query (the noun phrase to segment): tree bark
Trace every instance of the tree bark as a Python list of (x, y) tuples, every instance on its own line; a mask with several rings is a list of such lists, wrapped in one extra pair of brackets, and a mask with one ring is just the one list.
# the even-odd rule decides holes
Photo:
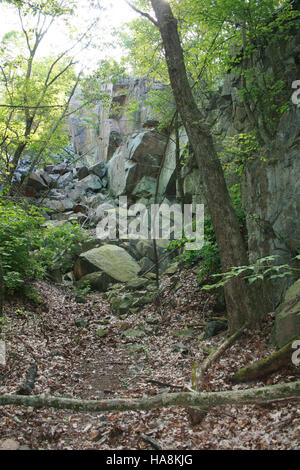
[(121, 411), (128, 411), (149, 410), (161, 407), (168, 407), (173, 406), (188, 407), (195, 406), (206, 409), (218, 406), (246, 404), (259, 404), (277, 400), (298, 398), (300, 395), (300, 381), (263, 387), (239, 390), (216, 392), (201, 392), (197, 393), (189, 392), (167, 393), (161, 394), (147, 398), (134, 399), (126, 398), (102, 400), (86, 400), (67, 398), (54, 397), (42, 395), (38, 396), (26, 396), (10, 394), (6, 394), (0, 395), (0, 406), (9, 405), (29, 406), (37, 408), (43, 407), (59, 409), (70, 409), (74, 411), (85, 412), (99, 412), (116, 410)]
[[(248, 257), (235, 212), (227, 188), (222, 168), (217, 155), (209, 128), (204, 124), (203, 117), (195, 101), (187, 76), (182, 48), (180, 42), (177, 26), (177, 22), (167, 1), (159, 0), (151, 0), (164, 46), (167, 65), (171, 84), (177, 108), (182, 120), (195, 155), (198, 166), (203, 176), (203, 184), (209, 212), (214, 227), (223, 270), (228, 271), (233, 266), (248, 265)], [(225, 287), (225, 294), (228, 317), (229, 330), (231, 333), (242, 327), (244, 323), (257, 324), (262, 318), (265, 312), (261, 301), (262, 295), (258, 293), (241, 278), (233, 278)]]

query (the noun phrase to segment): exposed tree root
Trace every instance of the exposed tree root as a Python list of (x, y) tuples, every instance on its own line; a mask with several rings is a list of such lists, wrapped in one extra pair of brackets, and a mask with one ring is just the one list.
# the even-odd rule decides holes
[[(203, 383), (204, 375), (209, 366), (222, 355), (225, 350), (226, 350), (240, 337), (247, 326), (245, 323), (241, 328), (224, 341), (218, 349), (208, 356), (204, 362), (200, 364), (194, 364), (192, 374), (192, 386), (194, 390), (200, 391)], [(186, 411), (188, 411), (189, 417), (192, 425), (197, 425), (203, 420), (207, 413), (207, 411), (196, 408), (190, 408)]]
[(193, 368), (192, 379), (192, 385), (195, 390), (200, 390), (203, 382), (204, 375), (206, 371), (211, 365), (216, 360), (230, 347), (234, 344), (236, 340), (240, 337), (247, 326), (245, 323), (242, 327), (225, 340), (218, 349), (208, 356), (204, 362), (200, 364), (195, 364)]
[(59, 409), (67, 409), (79, 412), (102, 412), (115, 410), (120, 411), (128, 411), (149, 410), (157, 408), (175, 406), (188, 407), (192, 406), (201, 407), (208, 409), (213, 407), (225, 405), (252, 404), (257, 404), (286, 399), (291, 399), (300, 397), (300, 381), (292, 382), (263, 387), (239, 390), (215, 392), (184, 392), (160, 394), (152, 397), (136, 399), (128, 399), (88, 400), (54, 397), (42, 395), (36, 396), (26, 396), (11, 394), (6, 394), (0, 395), (0, 406), (7, 405), (15, 405), (39, 408), (43, 407)]
[(252, 381), (268, 375), (280, 369), (281, 367), (286, 366), (291, 364), (291, 359), (293, 351), (292, 346), (295, 340), (300, 340), (300, 336), (299, 336), (276, 352), (264, 359), (256, 362), (247, 367), (245, 367), (239, 370), (230, 378), (233, 383), (238, 383)]

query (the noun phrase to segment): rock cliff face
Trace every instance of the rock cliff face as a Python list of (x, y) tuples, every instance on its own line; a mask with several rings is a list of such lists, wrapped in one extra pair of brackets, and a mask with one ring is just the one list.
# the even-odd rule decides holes
[[(248, 235), (248, 243), (250, 262), (255, 262), (258, 258), (273, 255), (277, 257), (273, 264), (287, 264), (300, 269), (299, 263), (294, 257), (300, 253), (300, 107), (292, 103), (291, 97), (293, 93), (292, 83), (300, 78), (300, 30), (294, 37), (261, 47), (257, 53), (255, 66), (257, 75), (281, 80), (283, 97), (288, 105), (281, 117), (273, 134), (262, 146), (261, 152), (253, 159), (251, 154), (245, 165), (241, 178), (234, 172), (226, 176), (228, 187), (241, 182), (242, 201), (246, 216)], [(212, 129), (216, 144), (221, 151), (226, 139), (241, 134), (247, 134), (254, 129), (253, 123), (245, 108), (239, 92), (244, 86), (239, 70), (232, 69), (220, 85), (219, 89), (213, 92), (204, 105), (206, 121)], [(201, 186), (201, 173), (190, 155), (182, 171), (184, 182), (184, 191), (186, 200), (195, 199), (199, 202), (205, 202)], [(274, 309), (283, 298), (286, 289), (295, 280), (291, 277), (286, 277), (272, 282), (269, 291)], [(263, 125), (258, 115), (256, 124), (259, 131), (263, 134)]]
[[(268, 153), (266, 161), (259, 160), (248, 164), (244, 172), (242, 185), (243, 203), (247, 216), (247, 222), (249, 238), (248, 242), (251, 262), (263, 256), (273, 255), (277, 256), (276, 264), (290, 264), (294, 267), (298, 266), (293, 258), (300, 253), (300, 109), (295, 106), (285, 112), (280, 121), (277, 134)], [(273, 291), (273, 297), (276, 304), (280, 301), (287, 287), (293, 280), (286, 277), (275, 283)]]
[[(263, 144), (260, 154), (246, 162), (242, 177), (233, 172), (227, 176), (228, 187), (240, 182), (244, 209), (247, 221), (249, 254), (251, 263), (258, 258), (270, 255), (277, 255), (276, 264), (288, 263), (295, 266), (295, 257), (300, 251), (300, 108), (291, 102), (293, 81), (300, 79), (300, 31), (292, 38), (275, 43), (262, 45), (257, 53), (255, 65), (258, 75), (282, 81), (287, 108), (283, 113), (271, 138)], [(151, 85), (145, 80), (128, 79), (107, 87), (113, 106), (109, 112), (99, 104), (95, 111), (98, 125), (88, 129), (84, 121), (73, 120), (70, 124), (70, 133), (76, 152), (82, 155), (90, 165), (101, 161), (107, 163), (108, 171), (107, 177), (109, 194), (113, 198), (124, 195), (134, 202), (140, 199), (151, 201), (157, 191), (160, 203), (165, 197), (171, 199), (181, 196), (176, 178), (175, 135), (168, 136), (157, 131), (157, 122), (146, 101), (151, 86), (160, 89), (165, 87), (158, 84)], [(226, 139), (241, 134), (248, 134), (255, 126), (239, 92), (243, 87), (243, 81), (238, 68), (233, 68), (219, 84), (219, 88), (212, 92), (202, 103), (206, 120), (212, 130), (217, 145), (220, 151)], [(201, 181), (201, 174), (189, 149), (185, 130), (180, 128), (180, 155), (185, 155), (185, 163), (181, 171), (184, 202), (205, 203)], [(274, 307), (278, 304), (293, 279), (285, 278), (274, 283), (270, 291)], [(259, 115), (256, 124), (259, 131), (263, 136), (264, 127)], [(133, 113), (128, 111), (133, 99), (139, 105)]]
[[(91, 111), (84, 111), (81, 117), (76, 116), (71, 118), (69, 122), (69, 134), (75, 150), (77, 154), (82, 155), (84, 160), (91, 165), (100, 161), (107, 162), (111, 158), (118, 147), (126, 142), (127, 137), (143, 128), (152, 127), (155, 122), (155, 118), (150, 108), (146, 103), (147, 98), (150, 90), (159, 90), (166, 87), (158, 83), (150, 83), (146, 80), (140, 79), (129, 78), (119, 80), (118, 84), (110, 84), (103, 86), (103, 93), (108, 96), (106, 100), (111, 104), (108, 107), (100, 103)], [(76, 107), (80, 102), (80, 95), (73, 100), (73, 106)]]
[[(184, 129), (180, 127), (178, 137), (173, 130), (170, 134), (159, 130), (158, 119), (149, 106), (147, 99), (151, 90), (164, 90), (166, 86), (144, 80), (126, 79), (114, 85), (107, 85), (104, 90), (109, 98), (110, 107), (100, 103), (92, 110), (83, 110), (80, 118), (73, 116), (69, 122), (70, 136), (78, 165), (74, 168), (74, 159), (55, 165), (47, 165), (30, 176), (26, 190), (27, 197), (40, 198), (50, 211), (50, 224), (56, 225), (76, 220), (86, 228), (95, 230), (108, 206), (121, 220), (124, 209), (118, 198), (127, 195), (128, 204), (139, 203), (149, 207), (156, 195), (159, 203), (171, 205), (177, 201), (188, 203), (205, 203), (201, 171), (197, 166)], [(282, 84), (282, 99), (286, 105), (269, 138), (265, 139), (265, 122), (253, 104), (249, 111), (243, 102), (240, 91), (245, 87), (238, 68), (231, 69), (217, 87), (202, 99), (203, 116), (211, 130), (224, 167), (230, 166), (232, 171), (224, 173), (228, 187), (240, 184), (248, 232), (248, 244), (250, 263), (269, 255), (277, 256), (275, 264), (287, 264), (298, 269), (300, 263), (295, 258), (300, 252), (300, 108), (291, 101), (293, 81), (300, 80), (300, 31), (291, 39), (261, 46), (254, 60), (257, 76), (273, 78)], [(151, 275), (155, 259), (152, 240), (141, 236), (124, 239), (91, 239), (78, 258), (74, 274), (78, 282), (89, 281), (96, 290), (106, 291), (110, 283), (121, 281), (116, 274), (126, 264), (131, 267), (134, 284), (141, 281), (134, 279), (137, 274)], [(263, 138), (259, 150), (244, 153), (244, 165), (242, 173), (234, 171), (242, 168), (232, 149), (228, 154), (226, 147), (228, 139), (249, 135), (254, 128)], [(286, 341), (299, 326), (298, 310), (292, 312), (294, 316), (287, 319), (286, 312), (277, 319), (274, 336), (278, 345)], [(274, 311), (282, 300), (288, 288), (296, 280), (290, 277), (273, 280), (266, 288), (266, 294), (271, 300)], [(161, 240), (156, 244), (162, 273), (170, 262), (164, 255), (169, 240)], [(115, 310), (123, 313), (130, 307), (137, 308), (133, 298), (115, 298)], [(16, 183), (21, 182), (31, 162), (24, 162), (16, 173)], [(148, 229), (148, 211), (139, 223)], [(148, 303), (148, 295), (141, 298), (139, 302)], [(78, 105), (81, 99), (79, 94), (73, 104)], [(138, 222), (135, 214), (128, 222)], [(109, 267), (114, 259), (114, 267)]]

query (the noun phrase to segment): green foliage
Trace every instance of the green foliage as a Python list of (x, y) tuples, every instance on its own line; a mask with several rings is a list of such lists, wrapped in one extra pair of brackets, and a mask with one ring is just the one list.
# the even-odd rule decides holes
[(74, 259), (77, 255), (78, 245), (86, 240), (87, 236), (86, 232), (84, 232), (78, 224), (73, 223), (71, 224), (63, 224), (56, 227), (44, 227), (41, 232), (42, 242), (42, 249), (37, 254), (37, 258), (44, 271), (50, 271), (54, 268), (63, 273), (67, 272), (74, 264)]
[[(184, 245), (188, 241), (185, 237), (179, 240), (175, 240), (170, 243), (170, 248), (174, 248), (177, 246), (182, 247), (182, 253), (176, 258), (188, 267), (198, 263), (200, 267), (198, 275), (198, 280), (200, 284), (206, 279), (215, 273), (220, 272), (221, 269), (219, 252), (213, 227), (212, 222), (210, 217), (205, 217), (204, 222), (204, 246), (199, 250), (184, 250)], [(241, 203), (240, 184), (233, 185), (229, 191), (240, 226), (242, 232), (245, 228), (245, 214)]]
[(136, 76), (146, 76), (151, 79), (154, 78), (164, 83), (168, 83), (168, 75), (164, 59), (164, 56), (161, 45), (161, 39), (159, 31), (148, 19), (138, 18), (126, 25), (118, 34), (120, 39), (119, 40), (127, 54), (123, 58), (123, 63), (127, 65), (130, 64), (133, 70), (133, 74)]
[(254, 132), (246, 134), (242, 133), (238, 134), (233, 137), (227, 137), (222, 141), (223, 150), (219, 153), (219, 157), (221, 161), (225, 174), (229, 175), (232, 174), (237, 174), (241, 176), (244, 167), (247, 162), (251, 160), (255, 160), (258, 157), (261, 147), (259, 144)]
[(24, 293), (27, 298), (31, 300), (37, 305), (41, 304), (42, 302), (42, 297), (40, 292), (38, 288), (32, 286), (27, 284), (25, 284), (24, 289)]
[[(275, 265), (269, 264), (276, 259), (275, 255), (270, 256), (258, 259), (253, 265), (233, 267), (230, 271), (219, 274), (215, 274), (211, 277), (220, 277), (221, 279), (217, 283), (203, 286), (202, 289), (209, 290), (223, 286), (233, 278), (239, 276), (241, 276), (251, 284), (258, 280), (270, 279), (271, 280), (281, 278), (288, 276), (295, 276), (295, 273), (300, 274), (300, 269), (291, 267), (289, 264)], [(300, 260), (300, 255), (296, 255), (295, 259)]]
[(245, 226), (246, 222), (246, 218), (245, 213), (243, 209), (241, 198), (240, 188), (240, 184), (235, 184), (229, 189), (229, 193), (238, 219), (240, 225), (240, 229), (243, 230)]
[[(210, 90), (217, 90), (221, 84), (220, 79), (233, 70), (240, 79), (240, 101), (244, 103), (253, 129), (257, 132), (260, 142), (266, 142), (275, 132), (280, 117), (287, 107), (289, 90), (280, 65), (280, 54), (277, 58), (276, 44), (281, 40), (288, 40), (293, 37), (299, 19), (300, 13), (293, 8), (292, 2), (275, 0), (255, 1), (233, 0), (171, 0), (170, 4), (177, 20), (187, 73), (198, 103), (202, 108), (204, 95)], [(135, 75), (155, 79), (167, 84), (169, 81), (162, 44), (158, 29), (146, 18), (142, 16), (125, 26), (119, 35), (121, 43), (127, 53), (124, 59), (124, 64), (130, 64)], [(263, 47), (274, 44), (274, 61), (271, 72), (264, 73), (257, 67)], [(141, 10), (153, 16), (150, 0), (136, 0), (132, 2)], [(160, 107), (165, 113), (165, 107)]]
[[(90, 44), (92, 32), (91, 26), (84, 32), (77, 33), (71, 22), (79, 6), (76, 0), (48, 1), (33, 0), (29, 1), (10, 0), (3, 2), (9, 4), (10, 11), (20, 18), (19, 31), (12, 31), (5, 34), (0, 42), (0, 178), (11, 184), (15, 169), (25, 151), (27, 158), (31, 158), (33, 168), (68, 144), (68, 130), (66, 124), (66, 120), (69, 110), (70, 101), (80, 80), (81, 74), (76, 72), (75, 66), (79, 49)], [(45, 57), (40, 55), (40, 45), (54, 23), (64, 27), (65, 33), (69, 33), (71, 44), (67, 44), (65, 50)], [(93, 24), (97, 21), (93, 17)], [(71, 113), (75, 111), (73, 106)]]
[(172, 91), (170, 87), (164, 87), (166, 88), (156, 90), (155, 87), (149, 91), (148, 96), (146, 100), (146, 104), (150, 107), (154, 115), (159, 122), (159, 126), (158, 129), (161, 130), (168, 128), (170, 124), (176, 110), (175, 104)]
[(204, 222), (204, 239), (205, 241), (203, 247), (199, 250), (185, 250), (184, 246), (186, 242), (191, 241), (184, 238), (179, 240), (175, 240), (170, 243), (169, 247), (173, 249), (177, 246), (182, 248), (181, 254), (177, 256), (178, 261), (182, 262), (187, 268), (201, 261), (200, 273), (199, 277), (199, 281), (203, 279), (211, 273), (218, 271), (220, 262), (220, 260), (215, 236), (214, 231), (210, 217), (205, 217)]
[[(57, 152), (68, 143), (68, 133), (64, 121), (60, 119), (64, 108), (76, 79), (73, 67), (68, 67), (69, 59), (62, 59), (59, 64), (53, 67), (49, 82), (55, 79), (51, 86), (45, 85), (49, 71), (55, 61), (54, 56), (35, 60), (31, 66), (31, 74), (30, 79), (26, 79), (28, 72), (28, 64), (26, 56), (22, 54), (22, 43), (18, 36), (13, 36), (13, 45), (11, 39), (4, 38), (0, 47), (0, 62), (2, 74), (0, 76), (0, 94), (2, 103), (13, 107), (0, 107), (0, 140), (2, 144), (0, 151), (0, 160), (2, 167), (2, 178), (4, 170), (10, 172), (10, 163), (18, 148), (22, 145), (26, 146), (26, 151), (33, 158), (39, 154), (42, 147), (45, 155)], [(9, 51), (11, 46), (15, 52), (10, 56)], [(33, 117), (32, 125), (28, 125)]]
[(7, 288), (11, 292), (22, 287), (26, 278), (33, 278), (42, 276), (43, 271), (32, 251), (41, 245), (41, 241), (39, 235), (39, 226), (44, 221), (38, 210), (32, 206), (23, 206), (10, 202), (4, 200), (0, 200), (0, 259), (2, 264), (5, 284)]
[(220, 258), (218, 248), (216, 242), (212, 240), (207, 240), (199, 253), (199, 256), (201, 260), (201, 263), (198, 275), (198, 281), (200, 284), (203, 280), (219, 270), (220, 268)]
[(0, 4), (1, 3), (5, 3), (13, 5), (18, 8), (22, 9), (23, 14), (26, 15), (30, 14), (35, 15), (41, 13), (45, 15), (54, 15), (58, 17), (67, 14), (73, 13), (75, 4), (76, 4), (75, 0), (68, 0), (68, 2), (64, 1), (50, 0), (42, 1), (44, 0), (1, 0)]
[(81, 282), (79, 286), (75, 286), (73, 290), (74, 290), (74, 293), (77, 298), (81, 298), (84, 299), (88, 293), (89, 294), (91, 291), (90, 281), (86, 280), (82, 282)]
[(85, 108), (92, 107), (101, 100), (102, 106), (109, 109), (111, 105), (111, 95), (110, 90), (105, 89), (105, 85), (110, 84), (117, 84), (120, 78), (127, 78), (125, 67), (113, 59), (108, 60), (104, 59), (98, 62), (98, 66), (96, 70), (82, 79), (80, 88), (82, 100), (85, 104)]
[[(27, 289), (27, 293), (31, 296), (26, 286), (26, 279), (42, 278), (55, 267), (65, 272), (72, 267), (76, 255), (76, 251), (78, 244), (85, 240), (86, 236), (84, 231), (76, 224), (67, 224), (56, 227), (49, 228), (45, 226), (45, 220), (40, 209), (30, 205), (17, 203), (4, 200), (0, 200), (0, 261), (2, 265), (5, 285), (10, 293), (20, 289)], [(37, 300), (37, 296), (32, 292), (32, 296)]]

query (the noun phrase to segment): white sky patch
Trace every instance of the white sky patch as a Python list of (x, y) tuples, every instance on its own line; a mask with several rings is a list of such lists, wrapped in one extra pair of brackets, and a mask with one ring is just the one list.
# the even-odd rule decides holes
[[(86, 29), (86, 25), (92, 22), (97, 14), (100, 16), (100, 21), (93, 33), (93, 37), (94, 47), (90, 47), (79, 54), (76, 58), (80, 63), (79, 67), (83, 66), (85, 70), (95, 68), (99, 60), (111, 57), (117, 60), (121, 58), (122, 52), (116, 41), (115, 30), (120, 29), (123, 24), (132, 20), (138, 16), (127, 4), (124, 0), (101, 0), (101, 5), (105, 6), (105, 11), (91, 10), (85, 0), (78, 0), (79, 13), (78, 18), (72, 18), (72, 27), (77, 28), (81, 35)], [(58, 53), (73, 45), (65, 31), (65, 26), (56, 21), (52, 26), (40, 45), (38, 53), (39, 56), (45, 56)], [(13, 30), (21, 31), (20, 22), (15, 8), (0, 3), (0, 41), (5, 34)]]

